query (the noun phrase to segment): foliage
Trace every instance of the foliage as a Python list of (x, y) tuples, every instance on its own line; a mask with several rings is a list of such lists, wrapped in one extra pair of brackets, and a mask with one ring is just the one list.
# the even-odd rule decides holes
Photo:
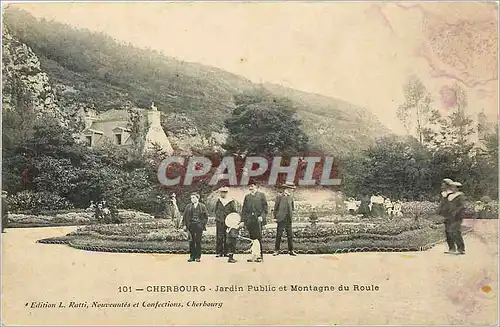
[(411, 135), (415, 135), (420, 144), (423, 144), (425, 131), (430, 118), (435, 111), (431, 108), (432, 98), (424, 85), (417, 76), (411, 76), (403, 87), (405, 99), (405, 103), (399, 106), (397, 113), (399, 119), (404, 125), (407, 130)]
[[(13, 228), (34, 227), (72, 226), (87, 225), (95, 223), (94, 213), (89, 210), (77, 209), (53, 210), (39, 210), (39, 209), (20, 212), (10, 212), (8, 216), (9, 227)], [(153, 216), (132, 210), (119, 210), (117, 212), (119, 220), (128, 223), (139, 223), (152, 220)]]
[(143, 119), (141, 119), (141, 113), (139, 110), (132, 108), (131, 104), (127, 102), (126, 108), (128, 112), (129, 116), (129, 122), (127, 127), (130, 129), (130, 138), (132, 141), (132, 155), (134, 159), (138, 159), (144, 152), (145, 142), (145, 136), (149, 127), (149, 122), (145, 123)]
[(224, 148), (230, 153), (245, 154), (250, 156), (255, 155), (291, 155), (301, 153), (307, 150), (308, 138), (301, 130), (301, 122), (295, 115), (295, 110), (292, 103), (285, 99), (275, 98), (263, 91), (256, 94), (245, 94), (236, 99), (236, 106), (231, 117), (226, 120), (225, 125), (229, 132), (228, 138)]
[(419, 199), (420, 195), (431, 194), (437, 185), (431, 178), (431, 173), (429, 165), (430, 155), (418, 142), (410, 138), (401, 140), (395, 137), (388, 137), (379, 140), (375, 145), (364, 152), (364, 156), (344, 159), (342, 166), (346, 176), (344, 182), (346, 194), (358, 197), (371, 195), (378, 192), (393, 199)]
[(30, 211), (35, 213), (44, 210), (70, 209), (73, 206), (65, 199), (56, 194), (45, 191), (41, 192), (23, 191), (7, 197), (7, 201), (8, 207), (10, 211)]

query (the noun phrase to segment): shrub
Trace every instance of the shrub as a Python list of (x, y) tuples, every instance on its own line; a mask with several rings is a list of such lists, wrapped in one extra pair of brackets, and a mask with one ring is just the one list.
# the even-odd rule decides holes
[(419, 216), (423, 216), (425, 217), (437, 213), (439, 204), (435, 202), (423, 201), (413, 201), (409, 202), (402, 202), (402, 211), (403, 215), (411, 217)]
[(70, 202), (56, 194), (48, 192), (43, 192), (23, 191), (8, 197), (7, 202), (9, 207), (9, 211), (15, 212), (22, 211), (27, 211), (33, 213), (38, 213), (44, 210), (55, 210), (72, 209)]

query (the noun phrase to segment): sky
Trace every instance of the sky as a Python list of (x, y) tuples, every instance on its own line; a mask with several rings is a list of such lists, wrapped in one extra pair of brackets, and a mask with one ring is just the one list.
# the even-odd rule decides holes
[(497, 119), (498, 105), (498, 14), (496, 5), (473, 3), (390, 4), (365, 2), (219, 3), (212, 2), (184, 3), (102, 3), (35, 3), (15, 4), (36, 16), (106, 33), (118, 40), (129, 42), (140, 47), (149, 47), (181, 60), (213, 66), (245, 77), (255, 82), (271, 82), (301, 90), (336, 97), (367, 108), (377, 115), (380, 121), (396, 132), (403, 132), (402, 126), (396, 118), (396, 110), (404, 100), (402, 87), (411, 75), (417, 75), (435, 98), (434, 106), (440, 109), (447, 106), (441, 100), (444, 89), (456, 82), (467, 91), (469, 98), (469, 112), (471, 116), (483, 108), (492, 121)]

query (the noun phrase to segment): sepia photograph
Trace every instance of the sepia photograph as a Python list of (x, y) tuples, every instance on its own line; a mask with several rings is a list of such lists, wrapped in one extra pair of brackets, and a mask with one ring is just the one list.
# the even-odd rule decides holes
[(498, 185), (498, 2), (288, 1), (196, 1), (68, 2), (4, 1), (2, 5), (1, 208), (1, 326), (333, 325), (469, 325), (498, 326)]

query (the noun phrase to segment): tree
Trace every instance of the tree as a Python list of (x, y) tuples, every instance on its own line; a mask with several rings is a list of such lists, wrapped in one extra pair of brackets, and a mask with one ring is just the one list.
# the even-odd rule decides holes
[(225, 125), (229, 132), (228, 138), (224, 147), (228, 152), (233, 153), (251, 155), (275, 155), (279, 154), (284, 156), (297, 154), (306, 151), (308, 147), (308, 137), (302, 132), (300, 119), (295, 115), (295, 111), (290, 102), (285, 99), (270, 98), (264, 94), (258, 93), (255, 95), (244, 94), (236, 101), (237, 105), (232, 114), (232, 116), (225, 121)]
[(427, 131), (427, 126), (431, 117), (436, 112), (431, 108), (432, 101), (432, 97), (418, 77), (414, 76), (411, 76), (403, 87), (403, 90), (405, 98), (405, 102), (398, 107), (397, 116), (399, 120), (403, 123), (408, 133), (415, 136), (418, 140), (420, 144), (424, 144), (424, 138)]
[[(31, 136), (33, 132), (34, 126), (37, 122), (38, 118), (34, 108), (32, 96), (28, 89), (23, 87), (22, 83), (19, 77), (15, 75), (6, 84), (4, 80), (3, 89), (4, 95), (3, 99), (2, 122), (2, 149), (11, 149), (24, 146), (27, 141)], [(10, 99), (9, 103), (5, 103), (6, 97), (6, 93), (9, 95)]]
[(431, 178), (431, 173), (429, 165), (430, 154), (428, 150), (412, 137), (402, 139), (395, 136), (391, 136), (380, 139), (360, 156), (352, 157), (344, 160), (343, 168), (345, 185), (345, 192), (354, 196), (369, 195), (379, 192), (392, 198), (420, 199), (422, 195), (429, 195), (433, 193), (433, 188), (440, 187)]
[(133, 160), (140, 160), (144, 152), (145, 142), (145, 136), (147, 132), (149, 122), (145, 122), (143, 118), (143, 111), (139, 109), (133, 108), (130, 102), (123, 107), (128, 111), (129, 117), (129, 121), (127, 126), (130, 131), (130, 138), (132, 141), (132, 146), (130, 149), (130, 155)]
[(467, 94), (458, 84), (454, 84), (449, 90), (452, 94), (454, 104), (449, 108), (449, 112), (445, 115), (433, 115), (434, 131), (426, 135), (429, 144), (432, 148), (437, 149), (450, 148), (457, 147), (460, 153), (468, 153), (474, 146), (470, 136), (474, 133), (473, 120), (466, 115), (468, 104)]

